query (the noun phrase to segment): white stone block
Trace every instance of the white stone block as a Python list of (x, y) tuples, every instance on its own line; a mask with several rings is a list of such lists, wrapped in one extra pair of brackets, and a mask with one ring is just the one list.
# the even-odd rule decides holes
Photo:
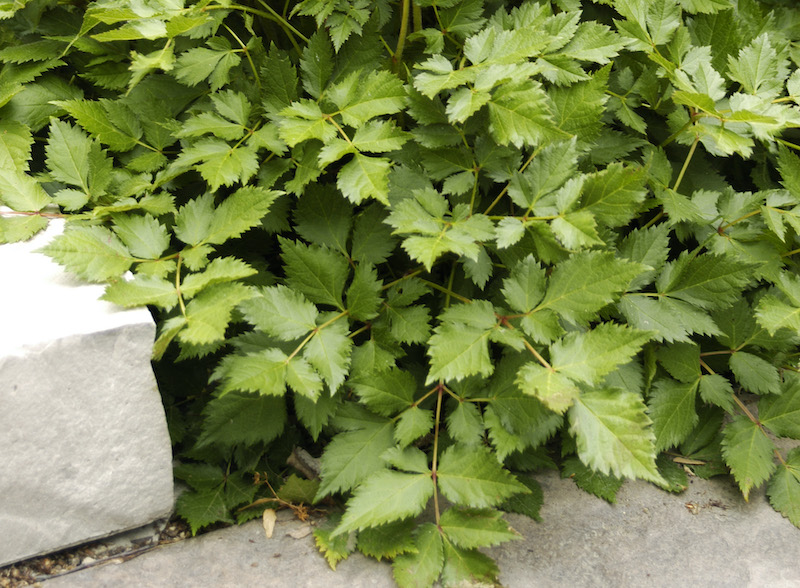
[(0, 566), (141, 526), (169, 515), (173, 507), (172, 455), (164, 411), (149, 360), (156, 328), (147, 309), (124, 310), (98, 299), (104, 287), (82, 283), (37, 250), (63, 230), (63, 221), (53, 220), (46, 232), (25, 243), (0, 245), (0, 477)]

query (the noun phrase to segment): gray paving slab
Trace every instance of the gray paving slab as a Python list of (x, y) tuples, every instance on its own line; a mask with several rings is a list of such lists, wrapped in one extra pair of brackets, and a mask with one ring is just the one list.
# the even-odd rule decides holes
[[(487, 551), (499, 562), (504, 587), (672, 587), (676, 586), (778, 588), (800, 588), (800, 531), (770, 507), (763, 493), (752, 493), (750, 502), (745, 502), (727, 477), (709, 481), (693, 478), (688, 490), (678, 495), (668, 494), (645, 482), (627, 482), (619, 492), (617, 503), (612, 505), (580, 491), (571, 480), (562, 480), (553, 472), (535, 476), (545, 489), (541, 523), (513, 514), (506, 518), (524, 538)], [(290, 535), (304, 532), (304, 524), (282, 513), (272, 538), (267, 539), (259, 520), (158, 548), (127, 562), (88, 569), (44, 582), (44, 588), (105, 587), (235, 587), (341, 587), (393, 586), (390, 566), (355, 554), (332, 571), (317, 551), (311, 534), (298, 539)]]

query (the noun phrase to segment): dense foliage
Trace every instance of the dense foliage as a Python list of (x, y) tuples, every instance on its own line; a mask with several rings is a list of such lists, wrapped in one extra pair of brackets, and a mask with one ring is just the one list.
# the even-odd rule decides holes
[[(497, 565), (478, 549), (516, 538), (501, 511), (538, 515), (542, 491), (525, 472), (552, 467), (611, 502), (623, 478), (642, 478), (673, 492), (685, 489), (688, 473), (705, 477), (731, 472), (745, 498), (764, 483), (772, 506), (800, 527), (800, 449), (779, 451), (776, 437), (800, 439), (800, 275), (800, 133), (800, 10), (791, 2), (744, 0), (395, 0), (201, 0), (194, 4), (180, 0), (11, 0), (0, 3), (0, 203), (0, 242), (27, 239), (55, 216), (68, 218), (68, 230), (44, 249), (49, 256), (87, 280), (108, 283), (104, 298), (125, 307), (149, 305), (160, 329), (153, 349), (182, 478), (193, 488), (179, 498), (178, 511), (196, 530), (219, 521), (247, 520), (278, 504), (309, 505), (341, 496), (347, 507), (315, 536), (331, 567), (354, 550), (393, 561), (395, 578), (403, 586), (495, 581)], [(321, 455), (321, 480), (303, 479), (284, 464), (295, 445)]]

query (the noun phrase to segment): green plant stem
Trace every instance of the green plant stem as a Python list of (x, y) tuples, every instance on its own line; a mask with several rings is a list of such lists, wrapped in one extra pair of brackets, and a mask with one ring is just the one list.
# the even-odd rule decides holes
[(415, 277), (423, 272), (424, 270), (420, 268), (406, 274), (400, 278), (397, 279), (382, 286), (381, 290), (384, 291), (399, 283), (411, 278)]
[(686, 172), (699, 142), (699, 134), (693, 142), (685, 159), (685, 160), (673, 187), (672, 190), (677, 192), (678, 189)]
[(435, 523), (439, 528), (440, 518), (440, 512), (438, 494), (438, 483), (437, 479), (438, 463), (438, 447), (440, 428), (440, 421), (444, 387), (443, 382), (440, 381), (437, 387), (437, 403), (435, 413), (434, 438), (432, 465), (431, 469), (433, 484), (433, 496)]
[(397, 44), (396, 48), (392, 57), (392, 69), (395, 74), (398, 74), (408, 31), (408, 25), (411, 0), (402, 0), (400, 21), (400, 27)]
[(721, 234), (725, 232), (729, 228), (742, 221), (757, 215), (761, 213), (761, 210), (755, 210), (724, 225), (718, 228), (718, 233)]
[(315, 335), (325, 328), (349, 314), (349, 311), (345, 310), (327, 321), (321, 325), (318, 326), (309, 333), (286, 359), (285, 363), (289, 363), (304, 347)]
[[(510, 186), (510, 182), (509, 182), (495, 199), (487, 208), (484, 212), (485, 215), (488, 215), (491, 210), (496, 206), (505, 195), (508, 191)], [(518, 171), (518, 173), (523, 173), (533, 160), (537, 154), (541, 151), (542, 147), (537, 147), (531, 154)]]
[(422, 11), (421, 7), (413, 3), (412, 4), (412, 12), (413, 26), (414, 32), (418, 32), (422, 30)]
[(181, 290), (181, 282), (180, 278), (181, 274), (181, 266), (182, 258), (180, 254), (178, 254), (177, 259), (176, 271), (175, 280), (175, 286), (179, 304), (180, 309), (182, 316), (186, 317), (186, 309)]
[(259, 90), (261, 90), (261, 82), (259, 74), (245, 43), (240, 38), (227, 24), (223, 23), (225, 28), (232, 36), (240, 46), (250, 66), (253, 73), (256, 84)]

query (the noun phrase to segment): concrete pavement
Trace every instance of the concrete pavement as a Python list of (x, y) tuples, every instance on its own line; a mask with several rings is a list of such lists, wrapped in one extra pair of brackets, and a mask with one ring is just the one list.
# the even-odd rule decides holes
[[(750, 502), (745, 502), (727, 476), (708, 481), (692, 477), (690, 487), (682, 494), (669, 494), (643, 481), (626, 482), (613, 505), (580, 491), (571, 480), (561, 480), (555, 472), (535, 475), (545, 491), (541, 524), (520, 515), (507, 515), (507, 520), (525, 538), (487, 550), (499, 563), (501, 583), (509, 588), (550, 587), (661, 587), (694, 586), (707, 587), (800, 588), (800, 530), (771, 508), (762, 492), (752, 492)], [(354, 554), (332, 571), (316, 549), (308, 524), (293, 519), (290, 512), (281, 512), (272, 539), (267, 539), (260, 521), (217, 531), (174, 544), (162, 546), (122, 563), (94, 567), (43, 582), (44, 588), (117, 587), (338, 587), (394, 586), (390, 565)]]

